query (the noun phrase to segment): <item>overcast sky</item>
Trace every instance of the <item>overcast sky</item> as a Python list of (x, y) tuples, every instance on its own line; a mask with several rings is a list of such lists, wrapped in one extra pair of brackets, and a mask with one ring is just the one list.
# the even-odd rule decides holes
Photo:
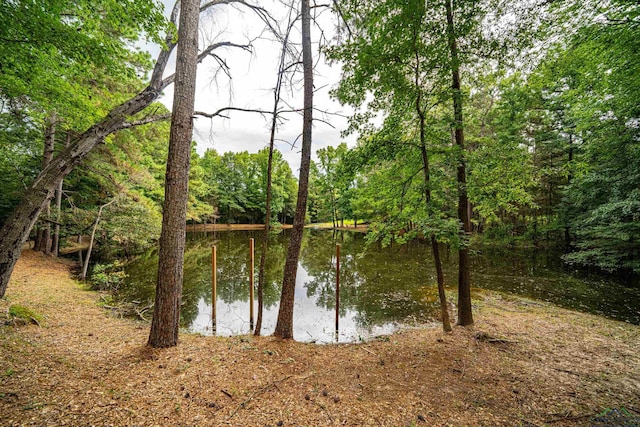
[[(200, 49), (211, 42), (228, 41), (243, 45), (251, 41), (253, 48), (252, 53), (236, 48), (226, 48), (215, 51), (229, 66), (231, 79), (226, 76), (213, 58), (206, 59), (198, 68), (196, 101), (195, 110), (211, 113), (228, 106), (271, 111), (273, 107), (273, 90), (281, 45), (270, 40), (272, 36), (263, 31), (264, 25), (254, 12), (242, 6), (221, 5), (214, 7), (200, 22)], [(228, 112), (228, 119), (220, 117), (212, 119), (200, 117), (195, 122), (193, 139), (198, 143), (198, 152), (202, 153), (209, 148), (214, 148), (218, 153), (243, 151), (256, 152), (268, 145), (271, 118), (256, 113)], [(318, 54), (318, 42), (320, 38), (320, 30), (313, 26), (312, 33), (316, 62), (314, 108), (341, 114), (349, 114), (351, 110), (330, 99), (329, 90), (337, 85), (340, 75), (339, 65), (329, 66)], [(291, 146), (301, 133), (302, 121), (300, 114), (292, 113), (287, 115), (287, 121), (278, 128), (276, 145), (291, 166), (293, 173), (297, 178), (300, 161), (300, 140)], [(324, 116), (315, 111), (313, 116), (331, 122), (334, 128), (316, 120), (313, 130), (313, 154), (320, 148), (345, 142), (352, 146), (355, 141), (354, 137), (342, 139), (339, 134), (347, 125), (347, 119), (336, 115)], [(274, 14), (284, 26), (286, 22), (286, 9), (272, 1), (260, 1), (260, 5)], [(324, 33), (331, 36), (334, 32), (333, 15), (327, 10), (318, 18)], [(287, 93), (287, 100), (293, 108), (302, 108), (302, 85)], [(173, 95), (173, 86), (169, 86), (160, 100), (171, 110)], [(298, 22), (293, 37), (294, 42), (300, 42), (300, 22)], [(167, 15), (173, 6), (173, 0), (164, 0)], [(167, 74), (173, 73), (175, 62), (174, 58), (167, 67)], [(148, 48), (153, 55), (157, 55), (158, 46)]]

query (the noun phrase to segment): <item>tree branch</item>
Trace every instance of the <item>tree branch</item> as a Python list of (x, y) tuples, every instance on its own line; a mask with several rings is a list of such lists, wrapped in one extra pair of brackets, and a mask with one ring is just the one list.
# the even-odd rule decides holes
[(152, 123), (158, 121), (166, 120), (171, 118), (171, 113), (167, 113), (167, 114), (151, 116), (135, 121), (123, 123), (119, 129), (126, 129), (147, 124)]
[(268, 114), (272, 114), (272, 112), (270, 111), (255, 109), (250, 109), (234, 107), (225, 107), (218, 110), (213, 113), (209, 113), (198, 111), (194, 112), (195, 115), (205, 117), (212, 119), (216, 117), (222, 117), (229, 118), (221, 113), (227, 111), (238, 111), (243, 112), (258, 113), (263, 115)]
[(351, 37), (353, 33), (340, 7), (337, 0), (333, 0), (333, 3), (339, 15), (343, 22), (344, 23), (349, 35), (349, 37)]
[[(246, 51), (251, 52), (253, 47), (250, 44), (248, 45), (239, 44), (231, 42), (219, 42), (210, 45), (205, 49), (198, 55), (197, 62), (200, 63), (208, 56), (212, 54), (212, 52), (219, 48), (228, 47), (235, 47), (240, 48)], [(160, 87), (160, 91), (164, 89), (175, 81), (175, 73), (162, 80)]]

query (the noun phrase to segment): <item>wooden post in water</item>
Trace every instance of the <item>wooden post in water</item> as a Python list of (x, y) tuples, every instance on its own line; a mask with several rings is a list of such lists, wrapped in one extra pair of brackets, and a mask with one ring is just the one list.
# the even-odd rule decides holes
[(336, 244), (336, 302), (335, 321), (335, 325), (336, 341), (338, 340), (339, 326), (339, 319), (340, 287), (340, 244)]
[(214, 335), (216, 334), (217, 324), (216, 326), (217, 320), (216, 306), (217, 300), (217, 250), (216, 246), (212, 246), (212, 256), (211, 260), (212, 266), (212, 297), (211, 301), (212, 307), (212, 330)]
[(254, 299), (254, 238), (250, 238), (250, 283), (249, 294), (250, 316), (250, 331), (253, 331), (254, 325), (254, 303), (253, 305)]

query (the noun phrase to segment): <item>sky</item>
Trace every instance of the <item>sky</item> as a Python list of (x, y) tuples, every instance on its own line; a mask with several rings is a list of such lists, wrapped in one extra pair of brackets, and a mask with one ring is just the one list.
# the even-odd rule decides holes
[[(215, 51), (228, 64), (231, 80), (227, 77), (214, 58), (207, 58), (198, 67), (195, 110), (211, 113), (228, 106), (269, 111), (273, 109), (273, 91), (281, 46), (264, 30), (264, 25), (254, 12), (240, 5), (218, 5), (201, 18), (200, 25), (200, 49), (211, 42), (227, 41), (244, 45), (250, 42), (253, 46), (252, 53), (236, 48), (226, 48)], [(229, 112), (226, 118), (218, 117), (213, 119), (198, 117), (194, 123), (194, 139), (197, 143), (197, 151), (201, 154), (208, 149), (214, 148), (218, 153), (243, 151), (256, 152), (268, 146), (271, 120), (270, 115), (261, 115), (257, 113)], [(341, 138), (340, 132), (348, 126), (346, 116), (353, 110), (331, 99), (328, 91), (335, 87), (340, 77), (340, 66), (336, 64), (330, 65), (318, 54), (318, 41), (321, 35), (320, 28), (313, 26), (312, 31), (316, 64), (314, 82), (314, 108), (333, 113), (329, 115), (314, 112), (314, 117), (330, 123), (314, 122), (312, 142), (313, 159), (319, 148), (346, 142), (352, 147), (355, 143), (355, 137)], [(277, 130), (276, 145), (290, 165), (293, 173), (297, 177), (300, 160), (302, 117), (296, 113), (290, 113)], [(317, 18), (325, 36), (334, 34), (334, 17), (327, 9)], [(302, 83), (285, 94), (286, 101), (295, 109), (302, 108)], [(260, 5), (277, 15), (280, 23), (286, 23), (286, 9), (279, 4), (269, 1), (260, 1)], [(173, 86), (169, 86), (159, 100), (171, 110), (173, 100)], [(174, 3), (170, 0), (163, 0), (166, 14), (170, 13)], [(172, 74), (176, 63), (173, 57), (167, 68), (166, 75)], [(295, 42), (300, 40), (299, 21), (292, 37)], [(157, 55), (159, 46), (146, 46), (153, 56)], [(301, 82), (301, 73), (295, 77)]]

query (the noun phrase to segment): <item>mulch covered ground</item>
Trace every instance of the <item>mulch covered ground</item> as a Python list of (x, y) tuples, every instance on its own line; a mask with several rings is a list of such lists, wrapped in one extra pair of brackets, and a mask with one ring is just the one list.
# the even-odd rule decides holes
[[(606, 425), (598, 415), (606, 411), (609, 417), (640, 418), (640, 327), (535, 302), (490, 295), (476, 302), (476, 325), (472, 328), (457, 328), (449, 335), (438, 329), (411, 330), (362, 344), (323, 346), (247, 336), (223, 338), (183, 334), (178, 347), (158, 351), (145, 347), (149, 324), (112, 317), (98, 305), (99, 297), (71, 278), (69, 264), (26, 250), (15, 270), (5, 299), (0, 301), (0, 369), (0, 426), (61, 426), (65, 425), (128, 426), (317, 426), (324, 425), (371, 426), (541, 426)], [(21, 324), (10, 317), (7, 309), (17, 303), (42, 316), (39, 324)]]

